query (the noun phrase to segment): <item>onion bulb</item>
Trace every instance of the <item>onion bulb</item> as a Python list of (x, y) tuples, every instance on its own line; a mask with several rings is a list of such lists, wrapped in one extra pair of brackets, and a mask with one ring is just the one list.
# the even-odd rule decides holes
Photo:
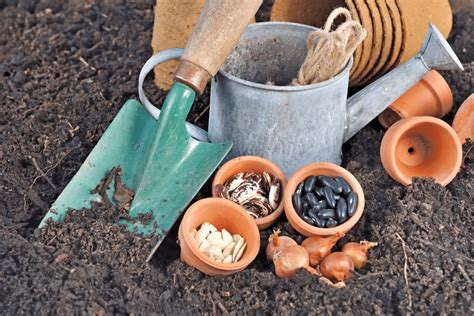
[(317, 271), (309, 266), (309, 257), (308, 253), (305, 248), (298, 245), (290, 245), (280, 251), (274, 255), (273, 261), (275, 268), (275, 274), (280, 278), (290, 278), (294, 276), (298, 270), (302, 268), (305, 269), (312, 274), (319, 275)]
[(320, 264), (320, 271), (323, 276), (334, 282), (338, 282), (347, 280), (351, 277), (354, 270), (354, 265), (351, 258), (343, 252), (333, 252), (325, 257)]
[(275, 254), (279, 252), (288, 246), (297, 245), (296, 241), (290, 237), (284, 236), (279, 236), (280, 232), (280, 230), (275, 230), (273, 234), (271, 234), (269, 238), (269, 242), (266, 248), (266, 255), (268, 260), (272, 261), (274, 258)]
[(342, 252), (348, 255), (352, 260), (354, 264), (355, 268), (359, 269), (363, 267), (367, 263), (368, 259), (368, 250), (378, 245), (377, 243), (365, 241), (361, 241), (360, 243), (350, 242), (344, 245), (342, 249)]
[(301, 245), (307, 250), (309, 254), (310, 264), (313, 268), (314, 267), (321, 262), (320, 261), (330, 253), (332, 248), (340, 238), (344, 237), (344, 233), (339, 232), (334, 235), (326, 237), (322, 237), (316, 236), (305, 239)]

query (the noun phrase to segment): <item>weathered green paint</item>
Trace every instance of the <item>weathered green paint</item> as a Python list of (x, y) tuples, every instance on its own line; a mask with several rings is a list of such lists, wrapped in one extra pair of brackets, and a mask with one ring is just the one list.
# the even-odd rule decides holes
[[(195, 99), (195, 92), (183, 84), (175, 83), (166, 98), (159, 118), (156, 122), (135, 99), (126, 102), (78, 171), (54, 203), (41, 223), (40, 228), (45, 226), (49, 218), (61, 222), (69, 208), (78, 209), (90, 206), (91, 202), (100, 200), (100, 196), (90, 193), (113, 167), (121, 166), (123, 170), (123, 183), (136, 192), (130, 210), (131, 217), (136, 218), (138, 214), (153, 211), (153, 220), (147, 225), (132, 226), (127, 222), (120, 223), (127, 225), (131, 231), (146, 235), (159, 233), (160, 237), (150, 256), (154, 253), (168, 231), (205, 182), (212, 174), (231, 148), (231, 143), (214, 144), (197, 141), (189, 136), (185, 127), (185, 120)], [(113, 189), (109, 193), (112, 197)]]

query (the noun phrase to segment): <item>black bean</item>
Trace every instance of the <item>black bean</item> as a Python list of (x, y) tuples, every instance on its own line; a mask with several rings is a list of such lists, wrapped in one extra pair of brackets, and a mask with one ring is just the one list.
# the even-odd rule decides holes
[(337, 202), (341, 197), (339, 194), (334, 194), (334, 197)]
[(313, 189), (316, 183), (317, 179), (315, 176), (309, 176), (304, 182), (304, 191), (307, 192), (311, 192)]
[(349, 184), (343, 177), (339, 176), (334, 178), (342, 187), (342, 191), (344, 195), (345, 195), (349, 194), (352, 190), (351, 186)]
[(322, 219), (318, 217), (314, 218), (313, 220), (316, 226), (323, 228), (324, 228), (326, 224), (326, 220)]
[(354, 192), (350, 192), (347, 197), (346, 199), (347, 203), (347, 212), (349, 217), (353, 216), (356, 210), (358, 202), (358, 197), (356, 193)]
[(336, 211), (333, 209), (322, 209), (324, 210), (320, 210), (317, 215), (319, 218), (324, 219), (335, 218), (336, 216)]
[(334, 227), (338, 225), (338, 223), (335, 219), (331, 218), (327, 220), (325, 224), (325, 225), (327, 228)]
[(316, 196), (311, 192), (310, 192), (305, 195), (306, 199), (312, 207), (316, 207), (315, 206), (318, 202), (318, 200)]
[(302, 194), (304, 185), (304, 182), (303, 182), (299, 184), (295, 192), (295, 194), (300, 195)]
[(324, 190), (324, 197), (327, 202), (329, 207), (334, 209), (336, 206), (336, 202), (333, 191), (330, 187), (325, 187)]
[(319, 183), (326, 187), (330, 187), (333, 191), (335, 193), (342, 193), (343, 189), (341, 185), (338, 182), (331, 178), (332, 177), (321, 175), (323, 176), (319, 176)]
[(340, 224), (344, 222), (347, 218), (348, 217), (347, 210), (347, 205), (346, 200), (341, 198), (337, 203), (336, 210), (336, 215), (338, 220)]
[(302, 202), (301, 197), (300, 195), (295, 193), (293, 196), (293, 205), (297, 213), (301, 215), (302, 213)]
[(311, 209), (309, 209), (307, 213), (307, 216), (311, 218), (315, 221), (316, 217), (317, 219), (318, 210), (317, 210), (313, 208)]
[(312, 207), (317, 210), (318, 210), (318, 211), (322, 209), (327, 208), (327, 202), (324, 200), (319, 201), (315, 206)]
[(315, 223), (314, 223), (313, 219), (307, 216), (303, 215), (300, 217), (307, 223), (314, 226)]
[(315, 187), (314, 191), (316, 195), (320, 198), (324, 198), (324, 187), (319, 187), (317, 188)]
[(307, 212), (310, 208), (310, 206), (308, 202), (306, 201), (305, 200), (302, 204), (302, 210), (303, 214), (307, 214)]

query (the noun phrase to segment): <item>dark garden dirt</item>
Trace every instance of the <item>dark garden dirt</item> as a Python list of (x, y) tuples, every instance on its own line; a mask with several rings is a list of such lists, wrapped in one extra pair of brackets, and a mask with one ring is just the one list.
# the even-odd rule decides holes
[[(263, 314), (296, 312), (369, 314), (378, 313), (444, 313), (456, 315), (474, 313), (473, 292), (474, 267), (473, 242), (474, 189), (473, 174), (474, 149), (472, 143), (464, 145), (464, 162), (461, 172), (445, 189), (429, 180), (416, 180), (412, 186), (404, 187), (394, 182), (382, 168), (378, 151), (383, 132), (375, 121), (344, 146), (344, 166), (359, 179), (366, 193), (366, 208), (361, 220), (335, 248), (349, 240), (356, 241), (364, 239), (380, 243), (370, 254), (370, 262), (349, 281), (346, 288), (337, 290), (320, 284), (317, 279), (304, 272), (289, 280), (277, 279), (262, 254), (245, 270), (229, 277), (208, 277), (180, 261), (176, 225), (148, 265), (143, 261), (150, 241), (137, 238), (110, 224), (117, 214), (103, 206), (70, 214), (65, 224), (55, 224), (42, 231), (35, 229), (52, 203), (74, 174), (122, 105), (128, 98), (136, 98), (137, 73), (151, 53), (150, 43), (153, 20), (152, 1), (134, 1), (132, 5), (117, 1), (103, 1), (101, 5), (85, 4), (81, 1), (29, 0), (20, 1), (2, 0), (0, 4), (0, 160), (0, 314), (69, 314), (73, 312), (99, 315), (115, 313), (121, 314), (258, 312)], [(455, 106), (446, 119), (449, 124), (461, 102), (473, 91), (474, 45), (469, 29), (473, 22), (473, 12), (462, 11), (455, 16), (450, 42), (466, 67), (465, 73), (444, 72), (454, 91)], [(207, 91), (193, 106), (189, 120), (206, 128), (209, 97)], [(165, 95), (153, 87), (150, 77), (146, 87), (154, 102), (159, 104)], [(302, 240), (283, 218), (278, 225), (286, 235)], [(262, 250), (271, 231), (262, 232)], [(208, 196), (210, 192), (207, 184), (198, 197)], [(260, 12), (259, 19), (268, 18), (268, 12)]]

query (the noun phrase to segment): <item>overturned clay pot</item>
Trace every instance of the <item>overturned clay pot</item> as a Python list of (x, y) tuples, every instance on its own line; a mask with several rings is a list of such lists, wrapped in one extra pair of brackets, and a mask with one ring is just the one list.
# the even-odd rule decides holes
[[(194, 267), (204, 273), (210, 275), (229, 275), (240, 271), (246, 268), (256, 257), (260, 248), (260, 235), (254, 220), (247, 213), (244, 209), (237, 204), (227, 200), (218, 198), (207, 198), (198, 201), (191, 205), (186, 212), (180, 225), (178, 234), (181, 251), (181, 259), (189, 265)], [(225, 229), (232, 234), (240, 234), (248, 245), (240, 260), (234, 263), (224, 263), (215, 261), (207, 256), (199, 250), (196, 242), (192, 236), (191, 231), (198, 228), (205, 222), (212, 224), (220, 231)]]
[[(334, 235), (339, 232), (346, 233), (358, 222), (362, 215), (365, 205), (365, 201), (363, 189), (358, 181), (350, 172), (335, 164), (322, 162), (307, 165), (298, 170), (291, 178), (288, 182), (284, 194), (284, 207), (286, 216), (291, 226), (301, 234), (307, 237), (316, 236), (329, 236)], [(345, 179), (352, 189), (357, 195), (358, 199), (358, 203), (354, 214), (345, 222), (337, 226), (329, 228), (324, 228), (313, 226), (305, 222), (297, 213), (293, 205), (292, 198), (297, 189), (298, 185), (310, 176), (318, 176), (325, 175), (331, 177), (335, 177), (339, 176)]]
[(384, 136), (381, 144), (380, 151), (381, 160), (384, 167), (390, 176), (395, 180), (404, 185), (410, 185), (413, 177), (432, 178), (438, 183), (445, 186), (452, 181), (460, 169), (462, 158), (462, 151), (461, 144), (457, 135), (453, 128), (443, 121), (437, 118), (426, 116), (421, 116), (402, 119), (391, 126)]
[(458, 135), (461, 142), (463, 145), (466, 141), (466, 139), (474, 140), (474, 94), (471, 94), (463, 103), (457, 112), (452, 125), (454, 129)]
[(286, 177), (280, 168), (270, 161), (261, 157), (255, 156), (241, 156), (228, 161), (219, 169), (214, 178), (212, 185), (212, 193), (213, 197), (219, 197), (219, 194), (216, 188), (220, 185), (222, 185), (231, 177), (241, 172), (250, 172), (261, 173), (266, 172), (280, 180), (280, 197), (279, 206), (272, 213), (267, 216), (260, 218), (254, 220), (260, 230), (263, 230), (271, 226), (283, 213), (283, 194), (286, 184)]
[(396, 122), (404, 118), (419, 116), (431, 116), (441, 118), (447, 114), (452, 109), (453, 103), (453, 97), (451, 89), (445, 79), (435, 70), (431, 70), (417, 83), (379, 115), (378, 119), (383, 127), (388, 128)]

